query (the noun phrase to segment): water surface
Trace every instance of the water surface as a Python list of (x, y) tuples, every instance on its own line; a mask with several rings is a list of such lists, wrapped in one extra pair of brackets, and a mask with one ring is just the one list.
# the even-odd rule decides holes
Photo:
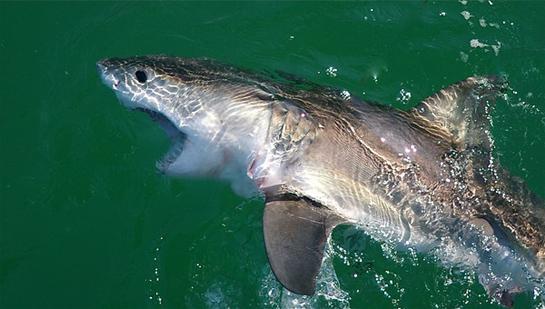
[[(450, 2), (420, 1), (416, 2), (284, 3), (130, 3), (90, 2), (80, 3), (0, 2), (0, 105), (0, 308), (223, 308), (276, 307), (429, 308), (494, 308), (473, 274), (439, 266), (432, 257), (406, 252), (399, 253), (372, 240), (353, 227), (340, 227), (335, 231), (320, 280), (319, 296), (308, 300), (284, 293), (268, 268), (261, 231), (262, 201), (240, 199), (224, 184), (211, 181), (170, 179), (155, 172), (154, 163), (169, 147), (163, 132), (143, 114), (127, 112), (100, 82), (95, 70), (95, 62), (103, 57), (160, 54), (212, 58), (254, 70), (282, 70), (319, 83), (336, 86), (360, 97), (407, 109), (446, 85), (476, 74), (506, 74), (512, 88), (493, 114), (493, 129), (497, 158), (514, 174), (524, 178), (535, 192), (545, 198), (545, 35), (545, 2), (454, 1)], [(516, 297), (516, 308), (542, 307), (530, 292)]]

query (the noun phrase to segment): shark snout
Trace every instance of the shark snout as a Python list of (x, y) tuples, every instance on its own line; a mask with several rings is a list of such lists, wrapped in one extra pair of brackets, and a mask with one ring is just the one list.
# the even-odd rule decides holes
[(111, 59), (103, 59), (98, 61), (97, 61), (96, 65), (97, 71), (103, 83), (114, 90), (117, 90), (118, 87), (120, 82), (119, 79), (116, 78), (112, 68), (112, 64), (110, 60)]
[(110, 62), (109, 64), (109, 59), (103, 59), (96, 62), (96, 66), (98, 74), (102, 77), (108, 75), (109, 71), (109, 69), (111, 66)]
[(97, 62), (96, 65), (98, 73), (101, 75), (106, 71), (107, 67), (104, 62), (104, 60), (101, 60)]

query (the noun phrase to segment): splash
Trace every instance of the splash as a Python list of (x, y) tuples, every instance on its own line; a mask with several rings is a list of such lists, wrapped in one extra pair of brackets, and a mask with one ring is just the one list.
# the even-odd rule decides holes
[(502, 44), (500, 41), (496, 41), (496, 44), (487, 44), (480, 41), (478, 40), (480, 39), (471, 39), (470, 42), (470, 47), (475, 48), (483, 48), (487, 51), (487, 47), (491, 47), (495, 55), (498, 56), (501, 46), (502, 48)]
[(328, 244), (324, 254), (323, 264), (317, 279), (316, 290), (315, 295), (311, 296), (301, 295), (295, 294), (283, 288), (278, 282), (271, 271), (268, 265), (263, 272), (263, 278), (261, 283), (260, 296), (263, 306), (275, 308), (297, 308), (301, 309), (306, 308), (350, 308), (350, 297), (348, 293), (340, 288), (340, 284), (335, 272), (332, 261), (334, 254), (331, 244)]
[(160, 276), (160, 251), (162, 244), (164, 240), (164, 236), (160, 236), (158, 244), (153, 250), (153, 274), (152, 278), (147, 279), (150, 287), (150, 293), (148, 297), (150, 301), (155, 301), (159, 305), (163, 305), (163, 299), (161, 295), (159, 290)]
[(465, 20), (469, 20), (469, 19), (474, 16), (469, 12), (467, 11), (463, 11), (459, 13), (463, 16), (463, 17)]
[(411, 97), (411, 92), (408, 91), (402, 88), (399, 93), (399, 95), (396, 99), (396, 101), (400, 102), (404, 104), (406, 104), (410, 101)]
[(326, 75), (333, 77), (336, 77), (337, 75), (337, 71), (339, 71), (335, 68), (331, 66), (326, 69)]

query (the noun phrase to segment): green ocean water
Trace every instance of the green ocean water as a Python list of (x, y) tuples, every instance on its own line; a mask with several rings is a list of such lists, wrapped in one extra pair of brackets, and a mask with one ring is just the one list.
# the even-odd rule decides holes
[[(500, 308), (490, 302), (473, 274), (439, 266), (431, 256), (395, 251), (374, 241), (353, 226), (335, 229), (316, 298), (300, 298), (284, 293), (268, 267), (261, 230), (262, 200), (245, 200), (233, 194), (228, 185), (216, 181), (172, 179), (156, 172), (155, 163), (170, 146), (166, 136), (145, 114), (127, 112), (98, 78), (94, 63), (103, 57), (157, 54), (212, 58), (254, 70), (282, 70), (312, 81), (344, 89), (357, 96), (407, 109), (441, 88), (472, 75), (506, 74), (512, 88), (493, 113), (493, 131), (497, 159), (514, 174), (522, 177), (539, 196), (545, 196), (545, 2), (453, 1), (417, 1), (413, 2), (147, 2), (0, 2), (0, 308), (283, 308), (302, 307), (327, 308)], [(517, 296), (514, 308), (535, 308), (542, 307), (531, 292)]]

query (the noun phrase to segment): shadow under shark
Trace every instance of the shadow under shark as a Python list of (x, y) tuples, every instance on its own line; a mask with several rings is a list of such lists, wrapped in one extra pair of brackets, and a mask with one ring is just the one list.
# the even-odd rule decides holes
[(492, 155), (493, 145), (489, 130), (491, 109), (496, 98), (506, 87), (506, 83), (499, 78), (471, 77), (434, 94), (407, 112), (363, 101), (354, 97), (342, 95), (339, 91), (286, 76), (274, 78), (238, 69), (206, 59), (192, 59), (158, 56), (126, 58), (111, 58), (97, 62), (97, 68), (104, 83), (111, 88), (126, 107), (146, 112), (162, 126), (172, 140), (172, 148), (156, 166), (165, 174), (181, 176), (208, 177), (229, 181), (236, 193), (247, 197), (261, 193), (265, 199), (263, 227), (266, 250), (273, 273), (285, 288), (295, 293), (311, 295), (315, 292), (316, 278), (322, 263), (324, 247), (333, 229), (340, 224), (356, 224), (373, 238), (393, 244), (400, 249), (414, 248), (421, 252), (431, 252), (447, 265), (454, 265), (475, 271), (490, 296), (505, 306), (512, 306), (512, 294), (527, 290), (545, 292), (545, 212), (542, 201), (530, 191), (524, 183), (501, 168)]

